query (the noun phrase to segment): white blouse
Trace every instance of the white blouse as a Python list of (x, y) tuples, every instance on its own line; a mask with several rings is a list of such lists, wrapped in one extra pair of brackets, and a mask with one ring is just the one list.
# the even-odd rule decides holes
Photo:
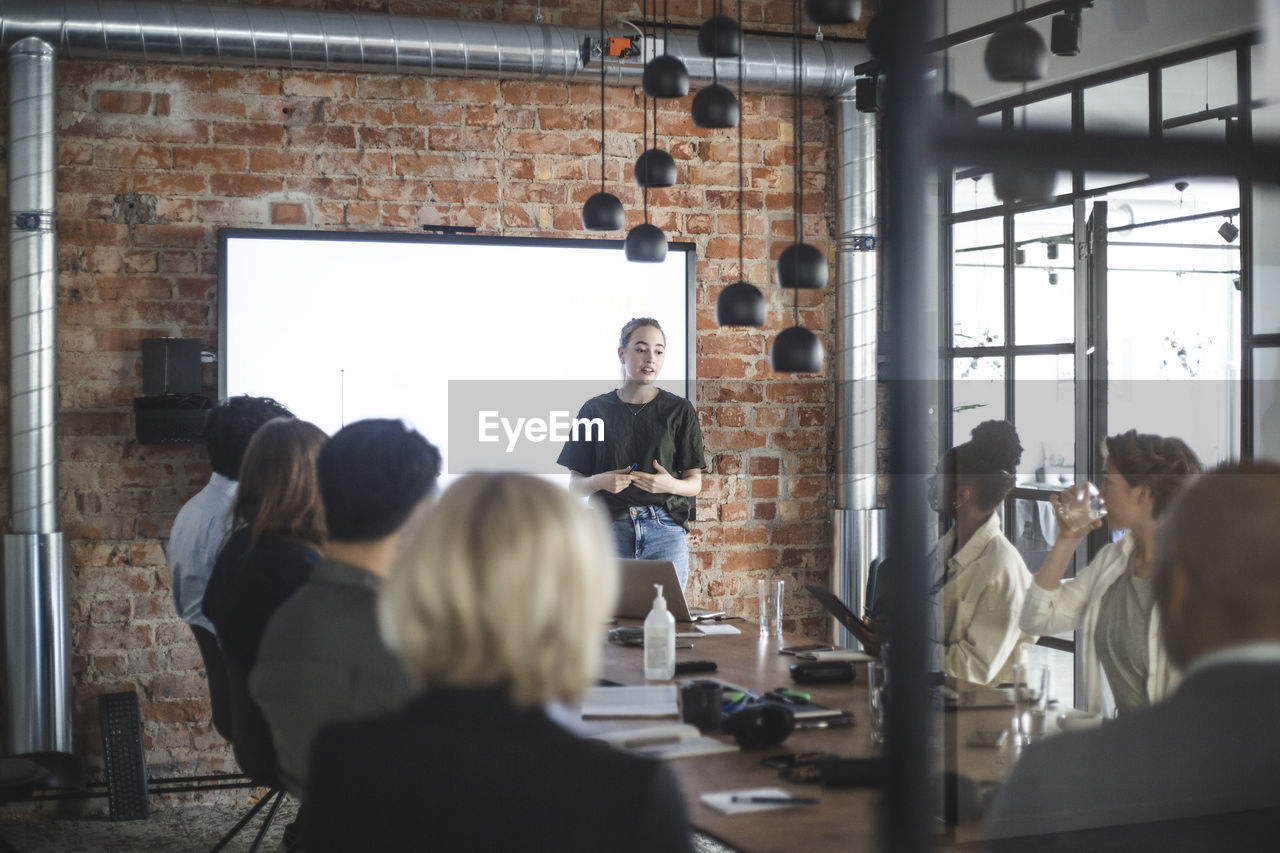
[[(1083, 663), (1085, 706), (1088, 711), (1109, 716), (1115, 706), (1099, 660), (1095, 637), (1101, 601), (1106, 590), (1127, 571), (1135, 545), (1132, 535), (1126, 535), (1122, 540), (1103, 547), (1089, 564), (1074, 579), (1064, 580), (1057, 590), (1049, 591), (1032, 582), (1026, 597), (1020, 621), (1021, 630), (1041, 635), (1052, 634), (1080, 628), (1077, 656)], [(1147, 695), (1152, 704), (1162, 700), (1177, 682), (1178, 676), (1171, 666), (1161, 638), (1158, 607), (1152, 609), (1147, 632), (1148, 656)]]
[[(1033, 580), (1021, 556), (1001, 531), (1000, 518), (994, 513), (957, 552), (944, 562), (947, 579), (941, 590), (940, 632), (944, 671), (949, 676), (981, 684), (992, 684), (1011, 680), (1012, 665), (1017, 661), (1020, 647), (1034, 643), (1034, 637), (1026, 636), (1018, 626), (1024, 598)], [(944, 535), (938, 546), (939, 561), (954, 548), (956, 533), (954, 527)]]

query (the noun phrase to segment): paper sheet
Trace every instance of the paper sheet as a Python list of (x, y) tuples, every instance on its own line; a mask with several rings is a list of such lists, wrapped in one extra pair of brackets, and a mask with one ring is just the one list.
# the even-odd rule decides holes
[(678, 715), (677, 690), (675, 683), (655, 685), (601, 687), (589, 688), (583, 703), (582, 717), (650, 717), (673, 716)]
[(736, 814), (772, 810), (793, 807), (788, 804), (776, 804), (738, 803), (732, 802), (732, 796), (749, 796), (786, 798), (792, 796), (788, 791), (776, 787), (766, 788), (740, 789), (715, 792), (707, 792), (700, 795), (701, 801), (708, 806), (726, 814)]
[(696, 628), (701, 634), (709, 636), (720, 635), (737, 635), (742, 633), (736, 626), (724, 623), (697, 623)]

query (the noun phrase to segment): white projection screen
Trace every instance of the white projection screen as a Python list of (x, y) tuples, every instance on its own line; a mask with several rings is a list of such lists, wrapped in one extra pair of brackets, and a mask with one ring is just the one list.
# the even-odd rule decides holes
[(667, 335), (667, 350), (660, 386), (694, 401), (694, 254), (692, 244), (672, 243), (663, 263), (628, 263), (620, 241), (351, 233), (260, 229), (222, 229), (219, 241), (219, 397), (243, 394), (272, 396), (331, 435), (346, 423), (369, 417), (402, 418), (442, 449), (447, 481), (468, 470), (520, 470), (549, 475), (565, 473), (554, 464), (569, 418), (586, 398), (619, 387), (618, 334), (624, 323), (637, 315), (658, 318)]

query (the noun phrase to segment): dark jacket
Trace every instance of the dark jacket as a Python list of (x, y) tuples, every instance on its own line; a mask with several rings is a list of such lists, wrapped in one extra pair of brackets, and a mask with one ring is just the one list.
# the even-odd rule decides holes
[(670, 770), (656, 760), (629, 755), (568, 733), (539, 710), (516, 710), (498, 690), (440, 690), (425, 692), (398, 713), (372, 720), (324, 729), (313, 744), (304, 843), (307, 853), (360, 850), (396, 851), (445, 850), (453, 851), (546, 850), (680, 853), (693, 850), (681, 796)]

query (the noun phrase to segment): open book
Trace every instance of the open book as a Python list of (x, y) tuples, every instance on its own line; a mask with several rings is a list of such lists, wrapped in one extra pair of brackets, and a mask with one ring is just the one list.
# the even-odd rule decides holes
[(736, 751), (740, 747), (701, 734), (697, 728), (689, 724), (673, 723), (669, 724), (631, 728), (592, 734), (591, 738), (608, 743), (620, 749), (663, 759), (690, 757)]

